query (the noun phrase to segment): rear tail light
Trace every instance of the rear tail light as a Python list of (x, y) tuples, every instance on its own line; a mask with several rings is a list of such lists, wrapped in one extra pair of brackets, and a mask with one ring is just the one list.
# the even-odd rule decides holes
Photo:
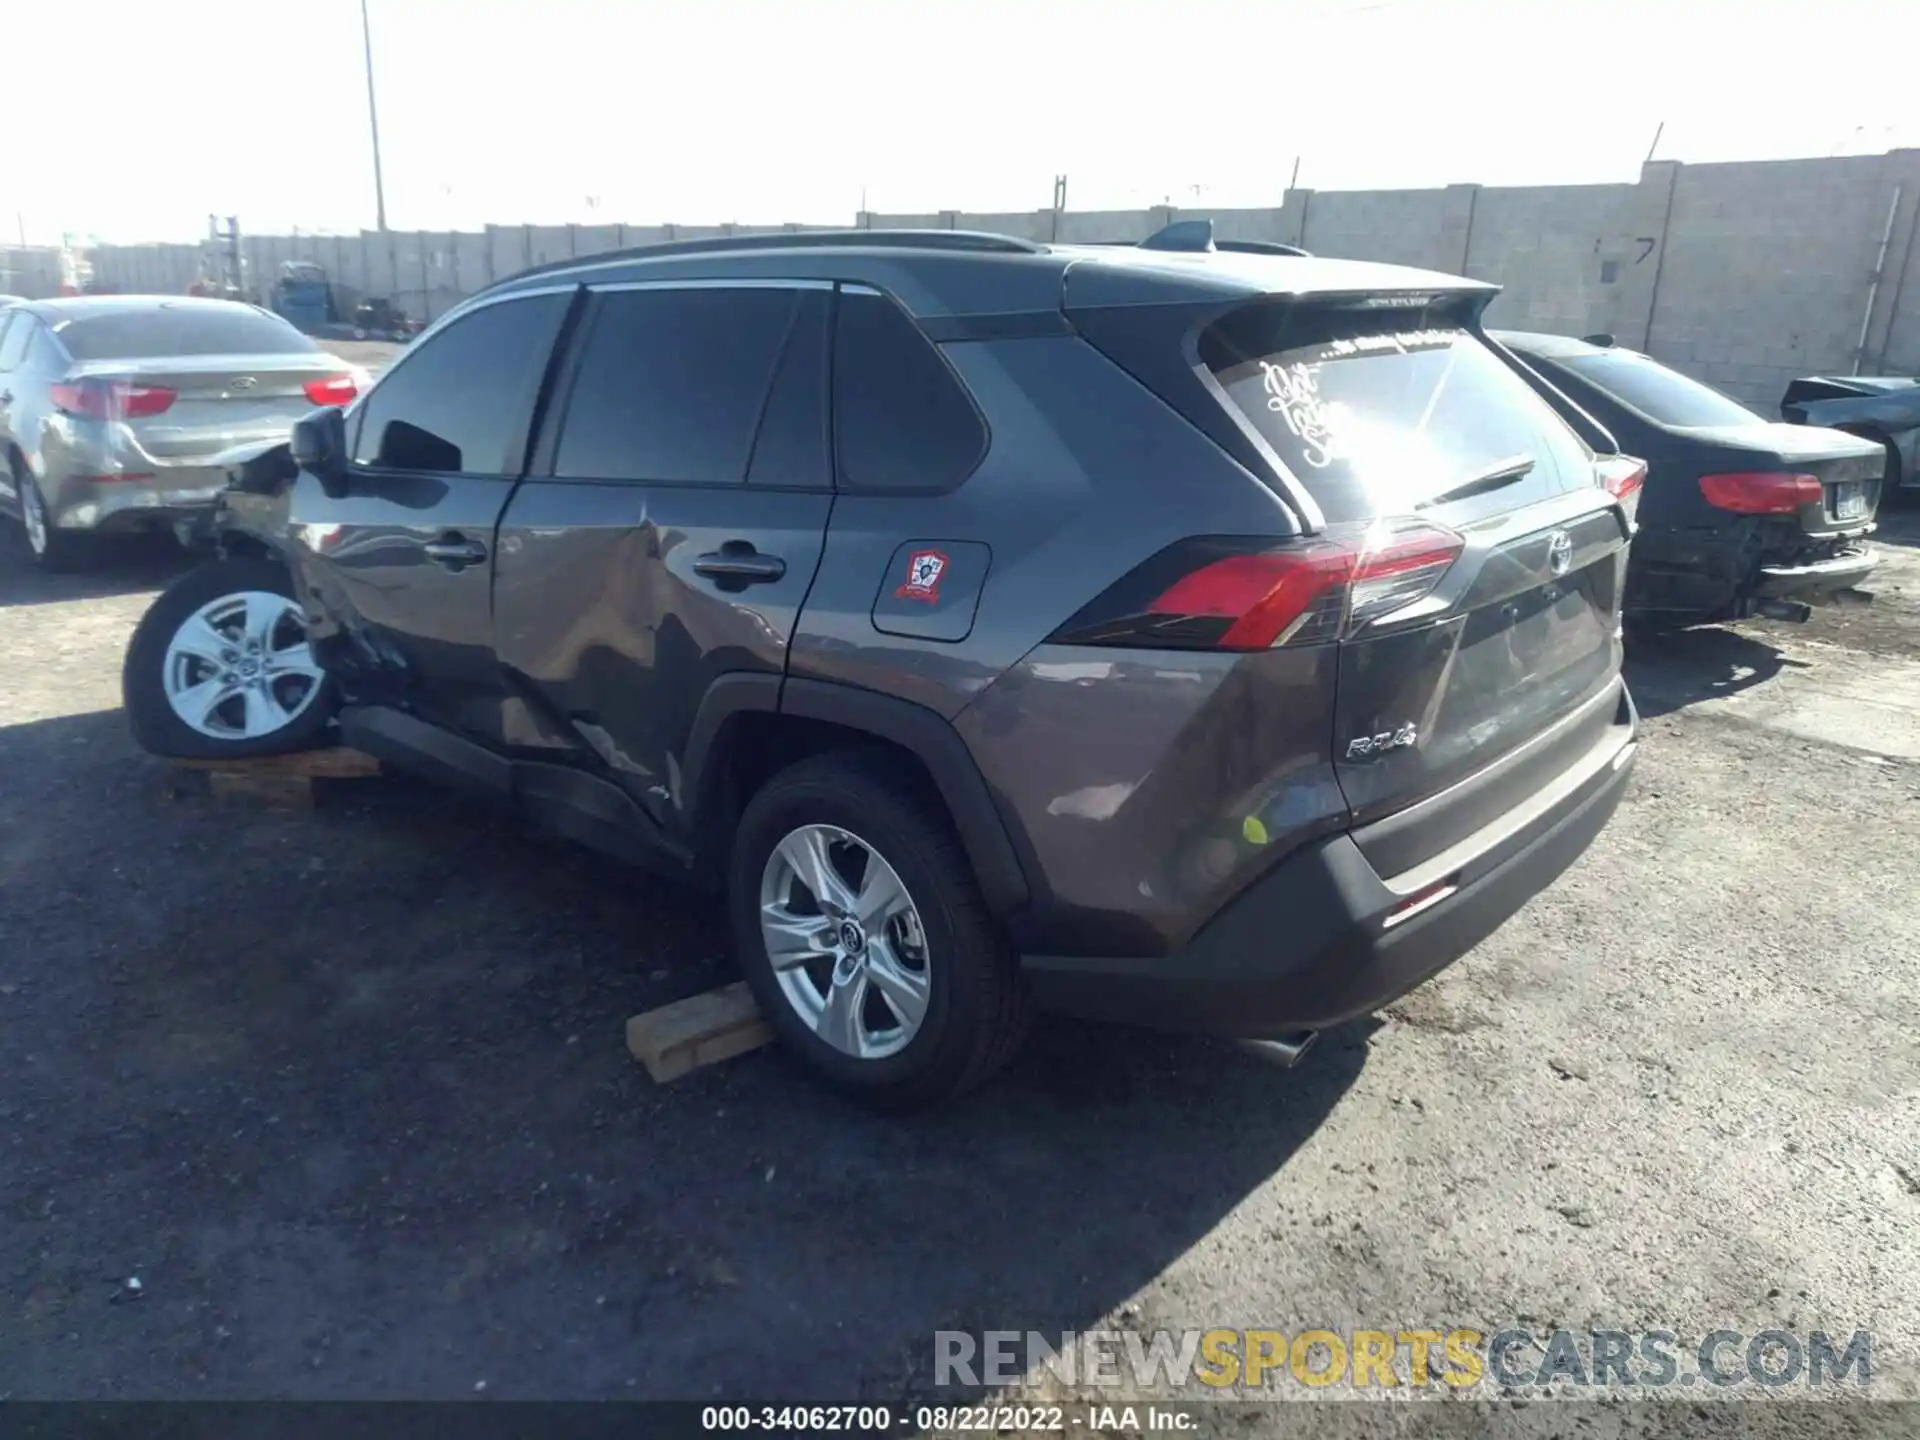
[(1463, 550), (1463, 538), (1449, 529), (1422, 521), (1331, 526), (1319, 536), (1286, 541), (1202, 538), (1178, 542), (1135, 569), (1075, 615), (1052, 638), (1059, 643), (1239, 651), (1324, 643), (1349, 637), (1365, 625), (1402, 610), (1429, 594)]
[(1701, 476), (1699, 484), (1704, 496), (1715, 507), (1737, 513), (1758, 515), (1795, 513), (1803, 506), (1823, 502), (1823, 487), (1814, 475), (1783, 472), (1734, 472)]
[(1626, 455), (1603, 456), (1596, 462), (1599, 484), (1616, 499), (1625, 502), (1643, 490), (1647, 474), (1647, 465), (1642, 461)]
[(342, 406), (351, 402), (357, 394), (357, 386), (352, 375), (336, 375), (307, 381), (304, 388), (307, 399), (316, 406)]
[(61, 382), (49, 387), (53, 403), (62, 412), (78, 418), (102, 420), (138, 419), (162, 413), (171, 407), (177, 397), (177, 392), (167, 387), (143, 385), (131, 382), (85, 379), (77, 382)]

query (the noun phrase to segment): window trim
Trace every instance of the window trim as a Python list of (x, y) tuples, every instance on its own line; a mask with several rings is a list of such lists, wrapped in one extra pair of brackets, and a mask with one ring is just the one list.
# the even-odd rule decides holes
[[(535, 426), (540, 422), (540, 402), (557, 356), (565, 354), (572, 342), (572, 320), (579, 307), (579, 285), (570, 283), (536, 287), (494, 295), (483, 295), (447, 313), (413, 340), (404, 352), (348, 407), (355, 412), (350, 423), (348, 468), (351, 475), (405, 475), (427, 473), (448, 473), (476, 479), (519, 481), (531, 472), (532, 456), (529, 443)], [(509, 435), (509, 455), (517, 449), (522, 458), (518, 471), (492, 471), (420, 472), (375, 465), (351, 458), (358, 447), (367, 411), (376, 393), (425, 347), (426, 342), (468, 317), (483, 310), (513, 301), (568, 294), (576, 296), (562, 313), (559, 326), (529, 392), (520, 399), (515, 424)]]
[[(838, 286), (830, 280), (765, 277), (623, 280), (581, 285), (586, 301), (580, 321), (568, 335), (555, 377), (553, 393), (541, 419), (525, 478), (529, 482), (544, 484), (790, 494), (832, 494), (833, 487), (752, 487), (747, 480), (769, 398), (790, 336), (783, 340), (756, 416), (746, 470), (739, 481), (561, 477), (555, 473), (559, 443), (576, 390), (580, 368), (598, 315), (598, 296), (625, 292), (709, 290), (778, 290), (796, 292), (833, 292)], [(831, 369), (828, 376), (829, 435), (831, 444), (832, 402)], [(837, 455), (829, 454), (830, 469), (837, 475)], [(837, 307), (829, 315), (830, 336)]]
[[(837, 282), (829, 339), (829, 361), (828, 394), (833, 477), (836, 493), (867, 496), (934, 497), (955, 493), (977, 475), (993, 448), (994, 433), (988, 418), (971, 389), (947, 356), (943, 343), (932, 339), (910, 309), (896, 296), (867, 282)], [(981, 446), (970, 467), (949, 484), (934, 486), (894, 487), (866, 486), (847, 482), (841, 462), (837, 372), (840, 296), (847, 294), (875, 297), (892, 306), (920, 336), (933, 353), (973, 413), (981, 433)]]

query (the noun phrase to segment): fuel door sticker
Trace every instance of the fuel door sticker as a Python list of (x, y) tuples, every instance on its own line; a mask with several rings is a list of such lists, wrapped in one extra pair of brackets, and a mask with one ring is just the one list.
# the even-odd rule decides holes
[(969, 541), (917, 540), (904, 543), (894, 551), (877, 591), (870, 619), (880, 632), (951, 643), (964, 640), (970, 633), (990, 563), (990, 549), (985, 543)]

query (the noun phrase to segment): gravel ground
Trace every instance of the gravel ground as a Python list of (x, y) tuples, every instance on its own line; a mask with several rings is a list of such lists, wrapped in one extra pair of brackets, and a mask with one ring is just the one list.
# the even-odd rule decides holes
[(0, 550), (0, 1398), (39, 1397), (893, 1397), (927, 1391), (935, 1329), (1525, 1327), (1874, 1331), (1873, 1394), (1920, 1398), (1920, 848), (1912, 839), (1920, 796), (1920, 524), (1894, 533), (1874, 610), (1672, 635), (1633, 658), (1648, 729), (1635, 785), (1606, 835), (1571, 872), (1465, 960), (1376, 1019), (1327, 1038), (1299, 1069), (1278, 1072), (1217, 1043), (1047, 1022), (1007, 1078), (949, 1113), (895, 1122), (849, 1110), (764, 1051), (657, 1089), (624, 1053), (624, 1017), (726, 979), (719, 916), (621, 868), (399, 779), (345, 783), (299, 819), (170, 796), (166, 769), (133, 749), (116, 703), (121, 647), (173, 558), (129, 554), (102, 575), (37, 581)]

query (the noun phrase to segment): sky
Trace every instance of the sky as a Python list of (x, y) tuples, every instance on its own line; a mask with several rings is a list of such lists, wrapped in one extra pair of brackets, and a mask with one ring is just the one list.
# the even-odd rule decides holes
[[(1300, 185), (1324, 189), (1624, 181), (1636, 177), (1660, 126), (1658, 158), (1695, 162), (1867, 153), (1920, 144), (1920, 107), (1886, 62), (1920, 42), (1920, 3), (1903, 0), (1303, 0), (692, 0), (369, 0), (388, 222), (395, 229), (474, 229), (486, 223), (850, 223), (862, 203), (878, 212), (1044, 209), (1065, 173), (1070, 210), (1279, 205), (1297, 159)], [(92, 0), (79, 11), (44, 0), (14, 0), (7, 19), (9, 145), (0, 173), (0, 234), (37, 243), (200, 239), (216, 211), (256, 233), (373, 229), (375, 210), (359, 0)]]

